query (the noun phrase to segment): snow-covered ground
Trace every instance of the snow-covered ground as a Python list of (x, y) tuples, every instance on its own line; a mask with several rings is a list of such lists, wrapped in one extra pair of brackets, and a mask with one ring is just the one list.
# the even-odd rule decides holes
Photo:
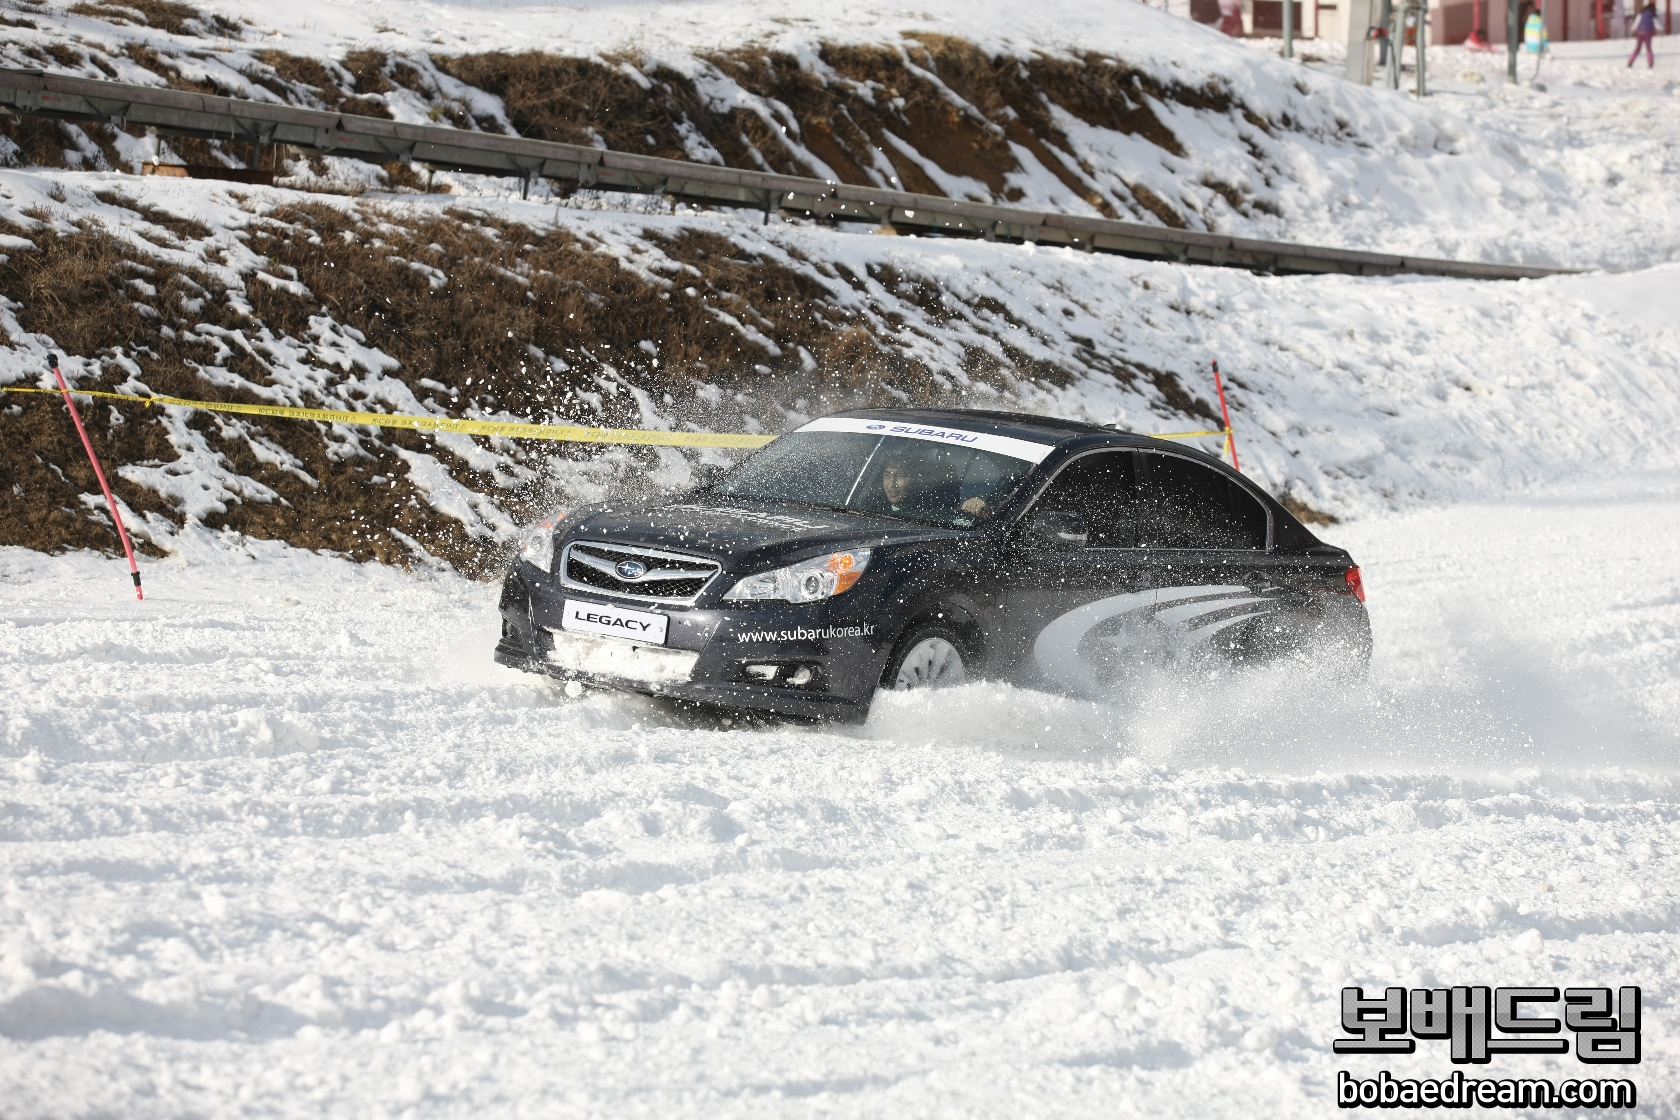
[[(1368, 687), (1314, 690), (1268, 676), (1178, 683), (1107, 708), (979, 684), (923, 699), (884, 696), (865, 728), (726, 727), (611, 693), (583, 695), (492, 665), (494, 589), (462, 580), (345, 563), (261, 542), (191, 535), (174, 558), (147, 566), (148, 600), (134, 604), (118, 561), (0, 552), (0, 656), (7, 762), (0, 780), (0, 1078), (7, 1116), (906, 1116), (1325, 1116), (1336, 1069), (1450, 1073), (1444, 1042), (1395, 1061), (1333, 1057), (1342, 984), (1643, 985), (1645, 1062), (1633, 1068), (1644, 1116), (1680, 1110), (1674, 1006), (1680, 801), (1673, 764), (1680, 695), (1680, 485), (1666, 475), (1582, 483), (1547, 496), (1370, 518), (1326, 533), (1364, 563), (1379, 645)], [(1493, 1076), (1583, 1076), (1576, 1061), (1501, 1057)]]

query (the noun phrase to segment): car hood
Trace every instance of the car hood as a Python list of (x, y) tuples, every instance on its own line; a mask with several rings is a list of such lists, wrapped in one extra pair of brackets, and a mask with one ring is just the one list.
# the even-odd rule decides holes
[(877, 547), (916, 540), (942, 539), (965, 535), (962, 531), (942, 529), (868, 514), (826, 510), (796, 504), (753, 502), (716, 498), (701, 494), (666, 504), (640, 507), (606, 506), (595, 509), (566, 525), (565, 540), (589, 539), (689, 553), (719, 560), (727, 571), (747, 572), (846, 546)]

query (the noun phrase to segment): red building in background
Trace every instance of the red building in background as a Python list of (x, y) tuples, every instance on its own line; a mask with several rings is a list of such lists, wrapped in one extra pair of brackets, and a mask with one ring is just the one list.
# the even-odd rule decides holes
[[(1544, 0), (1544, 13), (1549, 37), (1555, 41), (1587, 40), (1628, 37), (1626, 29), (1615, 28), (1615, 0)], [(1303, 38), (1345, 39), (1344, 0), (1293, 0), (1296, 33)], [(1454, 45), (1466, 42), (1475, 23), (1475, 0), (1444, 0), (1431, 4), (1429, 35), (1430, 45)], [(1244, 34), (1273, 38), (1282, 34), (1282, 0), (1242, 0)], [(1490, 44), (1503, 46), (1505, 39), (1507, 0), (1480, 0), (1482, 33)], [(1190, 0), (1190, 15), (1195, 21), (1217, 26), (1221, 21), (1220, 0)], [(1660, 0), (1662, 12), (1659, 27), (1663, 33), (1672, 33), (1672, 0)], [(1631, 22), (1643, 0), (1623, 0), (1623, 17)]]

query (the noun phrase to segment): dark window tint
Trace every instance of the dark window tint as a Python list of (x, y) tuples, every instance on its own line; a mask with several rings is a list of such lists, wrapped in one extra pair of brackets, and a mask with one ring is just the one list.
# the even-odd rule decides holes
[(1264, 507), (1238, 484), (1210, 467), (1173, 456), (1144, 452), (1137, 513), (1139, 544), (1144, 547), (1196, 549), (1265, 549), (1267, 541), (1267, 517)]
[(990, 518), (1033, 468), (1029, 460), (964, 446), (945, 445), (918, 439), (861, 433), (799, 431), (783, 436), (739, 464), (712, 489), (719, 495), (768, 501), (782, 501), (881, 514), (919, 522), (966, 528)]
[(880, 445), (880, 437), (862, 434), (827, 432), (799, 433), (780, 438), (735, 467), (715, 488), (718, 493), (726, 496), (785, 501), (842, 509), (856, 481)]
[(1135, 495), (1134, 454), (1129, 451), (1090, 454), (1076, 459), (1060, 471), (1036, 505), (1036, 510), (1057, 510), (1080, 514), (1086, 522), (1090, 547), (1134, 547), (1136, 542), (1132, 508)]
[[(946, 446), (915, 439), (887, 437), (846, 500), (846, 508), (930, 523), (968, 527), (990, 517), (1033, 467), (1029, 461), (961, 446)], [(900, 481), (890, 486), (889, 474)]]

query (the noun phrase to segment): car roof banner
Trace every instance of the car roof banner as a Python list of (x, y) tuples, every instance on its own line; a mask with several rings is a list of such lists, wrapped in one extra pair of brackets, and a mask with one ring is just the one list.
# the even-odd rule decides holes
[(938, 443), (959, 445), (1037, 463), (1043, 460), (1054, 448), (1054, 443), (1041, 443), (1010, 437), (970, 431), (943, 425), (895, 422), (862, 418), (829, 417), (813, 421), (800, 428), (797, 432), (846, 432), (915, 439)]

